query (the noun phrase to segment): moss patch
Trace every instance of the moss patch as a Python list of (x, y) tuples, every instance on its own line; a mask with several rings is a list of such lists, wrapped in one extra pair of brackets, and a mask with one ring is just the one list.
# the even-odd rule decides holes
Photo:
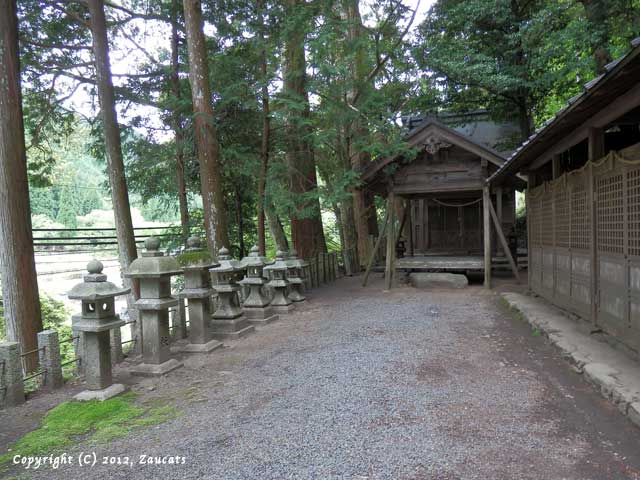
[(206, 264), (212, 262), (213, 258), (211, 254), (205, 250), (194, 252), (185, 252), (177, 256), (176, 258), (178, 262), (181, 266), (188, 266), (202, 264)]
[(131, 392), (102, 402), (96, 400), (85, 402), (71, 401), (60, 404), (48, 412), (38, 429), (27, 434), (11, 446), (9, 452), (0, 456), (0, 466), (7, 464), (14, 455), (41, 455), (53, 453), (71, 445), (81, 436), (87, 435), (90, 442), (102, 443), (125, 436), (137, 428), (141, 428), (162, 423), (178, 416), (182, 413), (174, 406), (166, 402), (162, 405), (154, 404), (148, 405), (140, 404), (135, 401), (136, 395)]

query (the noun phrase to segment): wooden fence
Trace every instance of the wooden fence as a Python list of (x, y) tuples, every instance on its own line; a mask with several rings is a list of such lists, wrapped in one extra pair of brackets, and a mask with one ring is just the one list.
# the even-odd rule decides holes
[(532, 290), (554, 303), (591, 321), (595, 328), (600, 328), (636, 352), (640, 352), (640, 149), (632, 148), (619, 152), (612, 152), (601, 160), (589, 163), (582, 168), (565, 174), (559, 178), (532, 189), (527, 194), (527, 202), (530, 252), (529, 283)]

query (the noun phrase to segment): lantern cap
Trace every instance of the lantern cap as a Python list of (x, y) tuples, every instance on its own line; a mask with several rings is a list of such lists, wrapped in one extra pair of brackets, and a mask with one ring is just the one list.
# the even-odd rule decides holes
[(250, 250), (250, 253), (241, 260), (242, 265), (245, 267), (263, 267), (269, 265), (273, 263), (273, 261), (268, 259), (266, 256), (260, 256), (258, 245), (254, 245)]
[(288, 260), (287, 262), (289, 266), (302, 267), (306, 267), (309, 263), (304, 260), (302, 260), (297, 257), (297, 252), (295, 249), (291, 249), (289, 255)]
[(276, 253), (276, 258), (275, 262), (265, 268), (265, 270), (269, 271), (278, 270), (282, 270), (287, 268), (287, 262), (285, 256), (285, 252), (278, 250)]
[(163, 276), (169, 276), (181, 274), (182, 270), (179, 264), (175, 258), (171, 256), (165, 256), (163, 252), (159, 251), (160, 241), (155, 237), (148, 237), (145, 241), (146, 252), (143, 252), (141, 257), (133, 261), (124, 275), (129, 278), (151, 278)]
[(93, 259), (87, 265), (87, 274), (84, 275), (82, 282), (74, 286), (67, 294), (69, 299), (76, 300), (83, 300), (92, 301), (124, 295), (130, 292), (130, 288), (121, 288), (112, 283), (107, 281), (107, 276), (102, 273), (104, 266), (100, 261)]
[(223, 246), (219, 251), (218, 260), (219, 266), (210, 269), (211, 272), (217, 272), (221, 273), (228, 272), (238, 272), (244, 269), (244, 265), (239, 261), (231, 257), (228, 249)]
[(196, 270), (204, 268), (210, 268), (218, 265), (213, 258), (209, 251), (203, 248), (203, 243), (200, 237), (192, 236), (187, 239), (187, 248), (175, 258), (185, 271), (192, 270)]

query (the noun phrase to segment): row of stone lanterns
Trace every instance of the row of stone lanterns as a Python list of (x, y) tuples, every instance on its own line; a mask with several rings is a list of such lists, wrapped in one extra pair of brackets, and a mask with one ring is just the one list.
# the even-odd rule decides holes
[[(231, 258), (226, 248), (220, 249), (218, 262), (210, 261), (198, 237), (191, 237), (187, 243), (188, 262), (182, 267), (176, 259), (161, 252), (159, 239), (151, 237), (145, 241), (146, 251), (131, 264), (125, 276), (140, 281), (140, 297), (135, 303), (142, 325), (142, 362), (129, 369), (133, 375), (159, 376), (181, 367), (182, 363), (171, 357), (169, 318), (169, 309), (178, 305), (178, 298), (171, 296), (171, 276), (184, 274), (185, 286), (178, 296), (187, 300), (190, 323), (188, 343), (179, 349), (186, 353), (208, 353), (223, 346), (218, 340), (239, 338), (254, 331), (254, 324), (265, 324), (277, 319), (279, 314), (287, 314), (293, 310), (295, 303), (306, 301), (303, 294), (307, 264), (297, 258), (294, 250), (288, 258), (279, 250), (273, 263), (259, 255), (258, 247), (253, 247), (249, 255), (240, 261)], [(95, 399), (104, 400), (124, 391), (123, 385), (113, 385), (110, 352), (110, 330), (119, 328), (125, 323), (115, 313), (115, 297), (131, 292), (106, 281), (102, 264), (95, 260), (88, 264), (84, 281), (69, 292), (69, 298), (82, 301), (82, 313), (73, 317), (73, 328), (81, 335), (82, 355), (88, 390), (75, 397), (82, 400)], [(242, 306), (240, 300), (240, 285), (248, 286), (249, 292)], [(211, 314), (211, 296), (216, 292), (218, 297), (216, 311)], [(266, 286), (273, 290), (273, 296), (268, 295)], [(212, 285), (211, 276), (215, 276), (216, 284)], [(247, 276), (238, 282), (244, 271)]]

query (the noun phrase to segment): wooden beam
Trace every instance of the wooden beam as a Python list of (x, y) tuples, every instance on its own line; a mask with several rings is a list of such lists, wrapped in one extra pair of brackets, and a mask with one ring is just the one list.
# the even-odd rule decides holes
[(491, 275), (492, 259), (491, 248), (490, 213), (490, 196), (489, 187), (485, 186), (483, 190), (483, 223), (484, 245), (484, 288), (491, 289)]
[(520, 278), (516, 263), (508, 247), (508, 244), (505, 237), (500, 224), (499, 219), (490, 201), (489, 204), (489, 210), (499, 239), (502, 245), (502, 247), (506, 255), (515, 278), (517, 283), (520, 284)]
[(639, 84), (619, 97), (613, 102), (595, 115), (587, 120), (580, 126), (564, 137), (562, 141), (558, 142), (542, 154), (538, 156), (538, 159), (531, 163), (530, 168), (536, 169), (550, 161), (553, 155), (561, 153), (569, 149), (589, 137), (589, 128), (604, 128), (609, 124), (624, 114), (640, 105), (640, 84)]
[(362, 285), (364, 288), (367, 284), (368, 278), (374, 263), (376, 255), (379, 249), (381, 244), (387, 228), (388, 228), (389, 213), (387, 210), (385, 217), (383, 221), (382, 228), (379, 234), (371, 254), (364, 276)]
[(395, 209), (395, 193), (391, 190), (388, 195), (387, 208), (389, 218), (388, 222), (385, 267), (385, 286), (386, 290), (391, 290), (392, 286), (395, 264), (395, 218), (396, 214)]

